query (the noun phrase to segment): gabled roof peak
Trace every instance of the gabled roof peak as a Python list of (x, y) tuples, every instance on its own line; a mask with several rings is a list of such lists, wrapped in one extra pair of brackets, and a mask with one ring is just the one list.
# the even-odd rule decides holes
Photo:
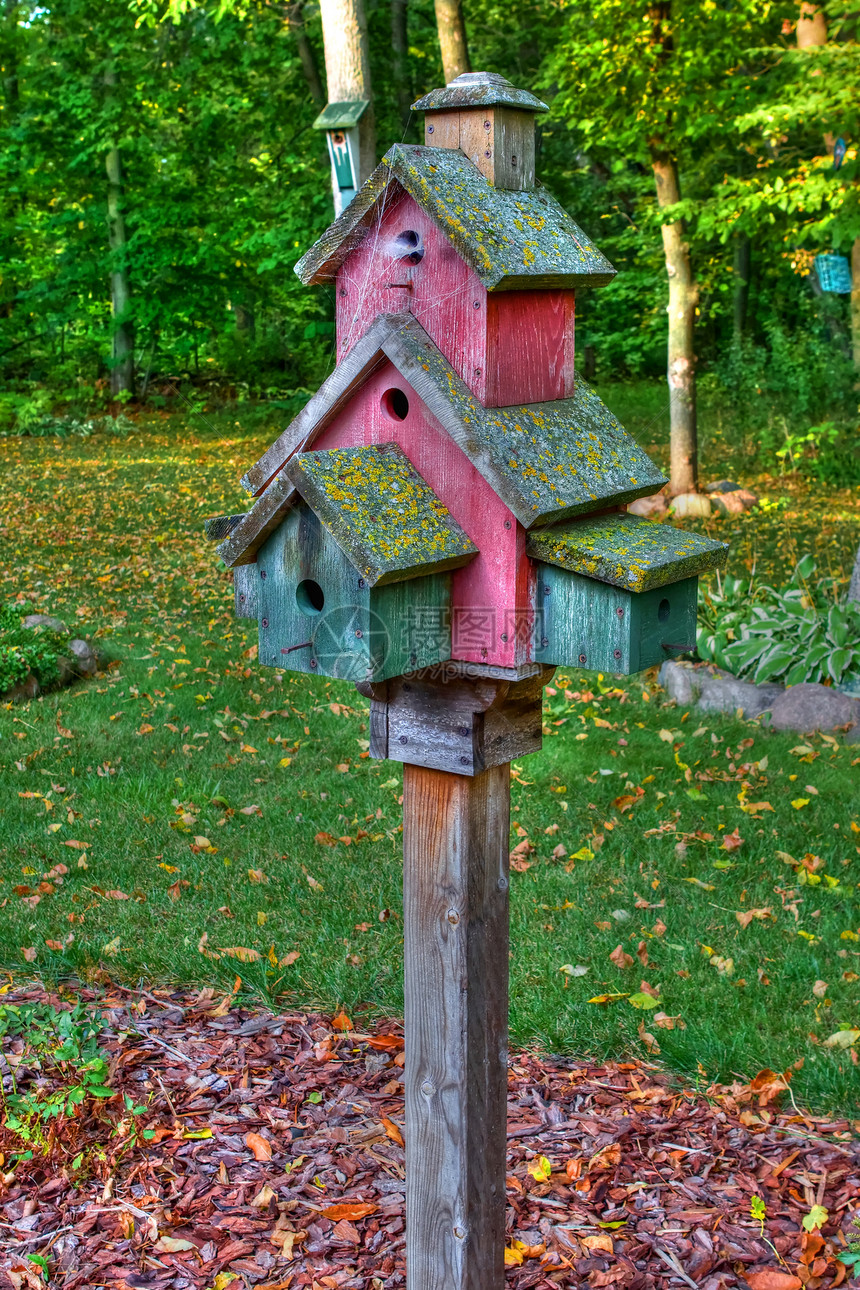
[(385, 208), (391, 206), (404, 191), (427, 213), (488, 291), (606, 285), (615, 275), (615, 269), (556, 199), (540, 186), (529, 192), (494, 187), (460, 150), (399, 144), (392, 147), (347, 208), (297, 264), (294, 270), (304, 284), (330, 282), (350, 252), (360, 245)]

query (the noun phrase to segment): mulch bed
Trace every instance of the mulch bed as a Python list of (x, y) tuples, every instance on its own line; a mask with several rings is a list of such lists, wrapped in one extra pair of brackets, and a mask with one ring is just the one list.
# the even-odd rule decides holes
[[(288, 1290), (352, 1287), (372, 1290), (405, 1285), (405, 1189), (401, 1029), (381, 1022), (358, 1034), (345, 1017), (251, 1012), (207, 991), (197, 994), (80, 990), (79, 995), (104, 1018), (103, 1045), (111, 1060), (111, 1086), (148, 1107), (132, 1132), (120, 1096), (99, 1104), (96, 1113), (61, 1125), (46, 1156), (21, 1163), (0, 1187), (0, 1288), (46, 1286), (38, 1268), (23, 1262), (24, 1253), (42, 1254), (49, 1264), (48, 1285), (68, 1290), (101, 1287)], [(562, 1286), (679, 1287), (815, 1290), (845, 1282), (847, 1269), (838, 1261), (860, 1196), (860, 1150), (854, 1122), (801, 1113), (785, 1097), (785, 1082), (768, 1071), (750, 1085), (710, 1088), (705, 1096), (648, 1062), (594, 1064), (517, 1052), (509, 1069), (507, 1285), (513, 1290)], [(821, 1230), (804, 1231), (803, 1220), (815, 1203), (829, 1211)], [(8, 992), (3, 1003), (51, 998), (34, 988)], [(18, 1144), (0, 1129), (5, 1170)], [(767, 1206), (763, 1225), (750, 1215), (754, 1195)]]

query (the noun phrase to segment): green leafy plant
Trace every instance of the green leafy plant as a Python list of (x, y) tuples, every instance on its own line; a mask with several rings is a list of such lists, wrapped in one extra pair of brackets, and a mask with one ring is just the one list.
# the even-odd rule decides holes
[(29, 1005), (0, 1004), (0, 1039), (11, 1075), (6, 1077), (12, 1088), (2, 1090), (3, 1126), (17, 1137), (23, 1145), (43, 1147), (45, 1143), (45, 1127), (50, 1121), (81, 1114), (89, 1100), (111, 1098), (115, 1092), (106, 1083), (108, 1067), (98, 1048), (98, 1031), (79, 1001), (73, 1008), (62, 1010), (40, 1003)]
[(839, 1260), (849, 1268), (854, 1270), (855, 1276), (860, 1270), (860, 1210), (851, 1221), (854, 1232), (848, 1242), (848, 1250), (839, 1253)]
[(791, 433), (786, 430), (785, 446), (775, 453), (782, 466), (816, 478), (824, 483), (841, 486), (860, 482), (860, 457), (857, 450), (857, 431), (850, 432), (832, 421), (826, 421), (801, 433)]
[(36, 630), (24, 628), (22, 624), (24, 618), (31, 610), (30, 605), (0, 605), (0, 695), (22, 681), (32, 672), (42, 689), (48, 688), (60, 681), (59, 657), (65, 652), (66, 640), (62, 634), (43, 627)]
[(800, 559), (787, 586), (779, 590), (726, 577), (718, 587), (704, 592), (696, 645), (700, 657), (753, 682), (780, 681), (789, 686), (809, 681), (848, 685), (860, 680), (860, 606), (851, 602), (840, 603), (833, 595), (832, 579), (812, 582), (816, 567), (811, 555)]

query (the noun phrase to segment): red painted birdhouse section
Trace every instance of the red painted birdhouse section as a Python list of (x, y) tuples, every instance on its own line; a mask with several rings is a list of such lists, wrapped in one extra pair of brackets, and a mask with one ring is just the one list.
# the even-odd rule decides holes
[(478, 549), (477, 557), (453, 573), (451, 595), (452, 659), (508, 667), (525, 662), (530, 654), (532, 597), (529, 588), (529, 562), (525, 552), (525, 530), (501, 498), (429, 410), (415, 391), (390, 361), (375, 370), (360, 389), (314, 443), (314, 451), (395, 442)]
[(390, 200), (381, 199), (371, 229), (357, 248), (349, 252), (337, 272), (336, 306), (338, 362), (381, 313), (409, 313), (421, 324), (482, 405), (492, 407), (556, 400), (571, 396), (574, 388), (574, 289), (525, 289), (489, 292), (476, 272), (467, 264), (438, 223), (409, 195), (402, 192)]

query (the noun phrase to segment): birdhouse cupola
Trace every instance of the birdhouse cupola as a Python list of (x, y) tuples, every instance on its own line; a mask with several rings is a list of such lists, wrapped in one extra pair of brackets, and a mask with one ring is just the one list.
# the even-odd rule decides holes
[(413, 104), (413, 110), (425, 112), (425, 144), (431, 147), (461, 150), (492, 186), (517, 191), (533, 190), (535, 186), (535, 118), (537, 113), (546, 112), (548, 107), (529, 92), (517, 89), (505, 78), (493, 72), (464, 73), (443, 88), (432, 91)]

